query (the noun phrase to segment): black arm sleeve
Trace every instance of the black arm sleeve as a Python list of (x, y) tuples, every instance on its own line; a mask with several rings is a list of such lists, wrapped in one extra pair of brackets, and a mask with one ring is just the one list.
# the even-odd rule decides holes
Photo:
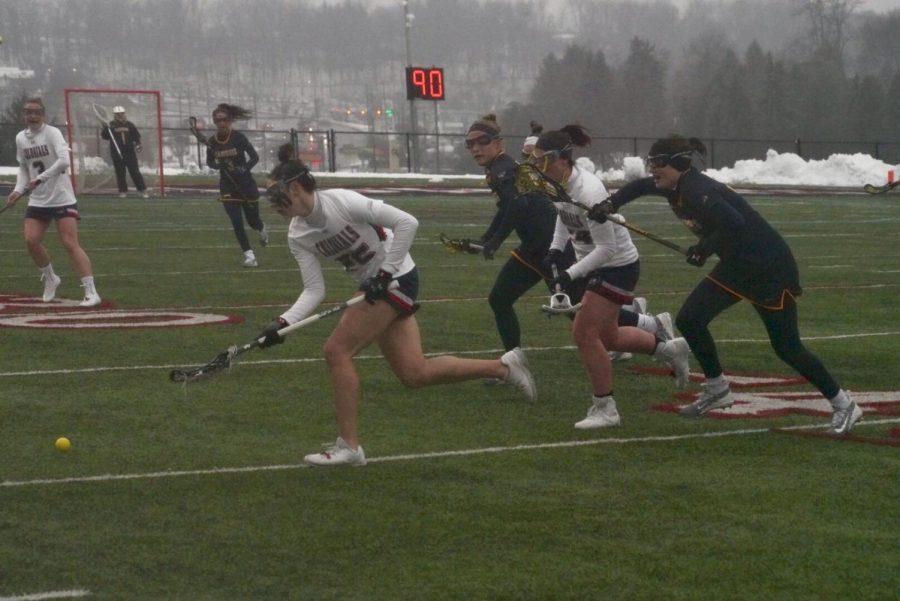
[(498, 194), (503, 200), (492, 224), (493, 228), (490, 237), (485, 238), (483, 242), (497, 249), (517, 226), (525, 213), (523, 205), (523, 198), (516, 189), (514, 179), (507, 179), (502, 183)]
[(206, 160), (207, 166), (213, 169), (219, 169), (219, 166), (215, 160), (213, 149), (211, 147), (207, 146), (206, 156)]
[(141, 145), (141, 136), (139, 131), (133, 123), (129, 122), (129, 128), (132, 139), (136, 145)]
[(246, 153), (248, 159), (245, 166), (249, 172), (259, 161), (259, 157), (253, 146), (245, 136), (242, 136), (241, 145), (239, 149)]
[(506, 203), (502, 201), (497, 201), (497, 211), (493, 217), (491, 222), (488, 228), (480, 238), (482, 244), (493, 237), (503, 218), (506, 208)]
[(101, 135), (102, 139), (106, 140), (110, 140), (110, 129), (108, 125), (101, 128)]
[(622, 206), (641, 196), (650, 195), (667, 196), (666, 191), (657, 188), (652, 177), (647, 177), (630, 182), (611, 195), (610, 199), (616, 212)]
[(742, 215), (717, 193), (713, 192), (693, 202), (695, 206), (694, 210), (701, 214), (704, 223), (708, 225), (709, 232), (699, 240), (698, 244), (703, 252), (708, 255), (723, 247), (726, 240), (730, 237), (734, 236), (736, 232), (744, 228), (746, 221)]

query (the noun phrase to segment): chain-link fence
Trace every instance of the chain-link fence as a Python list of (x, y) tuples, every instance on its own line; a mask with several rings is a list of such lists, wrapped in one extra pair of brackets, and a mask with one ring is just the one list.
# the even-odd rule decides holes
[[(291, 141), (302, 159), (315, 171), (335, 172), (339, 171), (393, 173), (465, 174), (479, 171), (464, 145), (464, 133), (365, 132), (329, 130), (241, 130), (257, 150), (261, 160), (254, 171), (267, 172), (277, 164), (277, 150), (280, 145)], [(823, 159), (834, 153), (866, 153), (891, 165), (900, 163), (900, 143), (876, 141), (832, 141), (788, 139), (715, 139), (704, 139), (708, 150), (706, 165), (709, 169), (730, 166), (742, 159), (764, 159), (768, 150), (795, 153), (805, 159)], [(187, 129), (163, 128), (164, 163), (167, 171), (193, 172), (206, 166), (205, 148), (197, 142)], [(603, 137), (594, 139), (591, 146), (580, 150), (580, 154), (588, 157), (603, 169), (621, 168), (625, 156), (645, 156), (655, 139), (646, 137)], [(0, 124), (0, 165), (12, 166), (16, 164), (14, 139), (22, 124)], [(517, 158), (525, 135), (506, 135), (505, 140), (507, 151)]]

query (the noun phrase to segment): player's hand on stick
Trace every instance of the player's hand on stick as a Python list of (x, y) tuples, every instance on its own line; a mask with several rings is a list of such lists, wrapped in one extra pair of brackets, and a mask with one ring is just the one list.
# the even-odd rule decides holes
[(256, 338), (259, 342), (259, 348), (267, 348), (284, 342), (285, 338), (279, 335), (278, 331), (288, 325), (287, 321), (280, 317), (279, 317), (264, 328)]
[(137, 153), (141, 153), (143, 149), (142, 146), (143, 145), (138, 144), (136, 145), (135, 146), (135, 150)]
[[(495, 254), (497, 249), (495, 245), (490, 242), (487, 242), (482, 245), (481, 252), (482, 257), (486, 260), (493, 260)], [(466, 242), (469, 243), (468, 239)]]
[(606, 199), (592, 206), (588, 212), (589, 219), (601, 223), (605, 223), (607, 220), (609, 215), (614, 213), (615, 211), (612, 201), (610, 199)]
[(700, 245), (693, 245), (687, 249), (686, 262), (691, 265), (698, 267), (702, 267), (705, 263), (708, 256), (701, 249)]
[(563, 270), (555, 274), (555, 276), (551, 283), (555, 290), (562, 291), (566, 291), (572, 282), (572, 277), (567, 271)]
[(562, 260), (563, 252), (557, 249), (550, 249), (541, 264), (542, 270), (546, 273), (553, 273), (554, 267), (558, 267)]
[(382, 269), (380, 269), (377, 274), (366, 279), (360, 286), (360, 290), (365, 293), (365, 300), (370, 304), (374, 304), (377, 300), (386, 299), (388, 295), (388, 290), (393, 279), (393, 275)]

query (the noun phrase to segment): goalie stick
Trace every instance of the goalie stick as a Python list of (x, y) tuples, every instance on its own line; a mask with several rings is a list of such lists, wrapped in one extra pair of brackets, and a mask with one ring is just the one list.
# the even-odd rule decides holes
[(110, 136), (110, 138), (119, 156), (124, 160), (124, 156), (115, 138), (115, 135), (109, 125), (110, 120), (106, 109), (100, 105), (92, 102), (91, 105), (93, 111), (95, 115), (101, 123), (106, 129)]
[[(260, 346), (265, 338), (259, 338), (240, 346), (231, 346), (204, 365), (193, 369), (174, 369), (169, 374), (170, 381), (178, 383), (190, 383), (207, 378), (230, 368), (236, 358), (244, 353)], [(365, 300), (365, 295), (357, 295), (333, 307), (278, 330), (278, 335), (283, 337), (296, 330), (329, 316), (343, 311), (348, 307)]]
[(452, 252), (465, 252), (469, 254), (480, 254), (483, 249), (483, 245), (472, 242), (468, 239), (452, 239), (447, 237), (444, 233), (440, 233), (439, 237), (443, 245)]
[[(199, 143), (211, 149), (213, 148), (208, 138), (199, 131), (197, 124), (198, 119), (194, 116), (189, 116), (188, 121), (190, 130)], [(231, 172), (231, 165), (226, 163), (222, 171), (223, 171), (230, 181), (239, 197), (242, 202), (248, 202), (248, 199), (244, 195), (242, 190), (234, 178)]]
[[(535, 166), (529, 163), (520, 163), (516, 170), (516, 187), (522, 192), (537, 191), (543, 193), (554, 200), (574, 205), (588, 212), (590, 207), (571, 198), (562, 186), (550, 178)], [(685, 248), (679, 245), (628, 222), (618, 214), (610, 214), (606, 218), (612, 222), (686, 256), (689, 252)]]
[(900, 184), (900, 180), (895, 181), (887, 183), (880, 186), (876, 186), (872, 184), (866, 184), (864, 187), (865, 192), (872, 194), (880, 194), (888, 192), (892, 190)]

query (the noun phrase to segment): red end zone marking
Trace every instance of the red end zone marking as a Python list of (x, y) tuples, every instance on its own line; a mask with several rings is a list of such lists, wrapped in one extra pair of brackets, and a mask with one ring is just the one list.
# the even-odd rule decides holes
[[(730, 408), (710, 411), (705, 417), (716, 419), (737, 419), (773, 417), (789, 415), (831, 416), (833, 407), (817, 392), (774, 392), (760, 393), (738, 392), (733, 394), (735, 404)], [(900, 405), (900, 391), (871, 392), (859, 392), (851, 391), (850, 394), (854, 401), (869, 414), (895, 415), (894, 409)], [(653, 410), (676, 413), (687, 404), (698, 399), (698, 393), (679, 393), (674, 396), (686, 403), (669, 403), (652, 406)]]
[[(739, 373), (724, 371), (723, 373), (726, 377), (733, 390), (750, 389), (762, 387), (771, 387), (803, 384), (807, 382), (805, 378), (798, 376), (786, 376), (774, 374), (752, 373)], [(634, 373), (659, 376), (671, 376), (673, 372), (668, 368), (645, 366), (631, 366), (627, 369)], [(689, 381), (700, 383), (705, 381), (705, 376), (698, 372), (691, 372)]]
[(11, 327), (48, 329), (123, 328), (180, 327), (242, 323), (243, 318), (235, 315), (220, 315), (205, 313), (171, 312), (159, 313), (146, 311), (120, 311), (110, 312), (98, 311), (87, 313), (69, 313), (52, 316), (28, 315), (14, 315), (0, 316), (0, 327)]

